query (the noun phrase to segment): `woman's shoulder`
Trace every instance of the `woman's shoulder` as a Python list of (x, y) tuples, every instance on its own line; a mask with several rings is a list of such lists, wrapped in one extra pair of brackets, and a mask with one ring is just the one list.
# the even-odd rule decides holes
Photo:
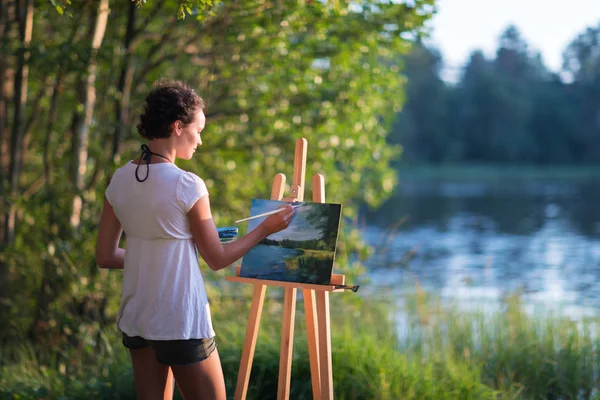
[(194, 180), (198, 179), (202, 179), (199, 175), (192, 171), (181, 169), (179, 170), (182, 172), (183, 176), (187, 177), (189, 179), (194, 179)]
[(117, 168), (114, 173), (114, 174), (121, 173), (125, 170), (126, 170), (132, 167), (136, 167), (138, 165), (134, 164), (134, 160), (130, 160), (125, 163), (124, 163), (119, 166), (117, 166)]
[(194, 203), (201, 197), (208, 195), (208, 190), (204, 180), (194, 173), (189, 171), (183, 171), (179, 179), (177, 190), (177, 197), (181, 204), (185, 212), (189, 212)]
[(126, 163), (116, 167), (117, 168), (113, 171), (111, 176), (110, 179), (111, 182), (116, 178), (123, 175), (123, 173), (130, 167), (131, 163), (131, 161), (130, 161)]
[(191, 171), (183, 170), (179, 170), (181, 171), (181, 175), (179, 179), (181, 184), (185, 186), (191, 186), (195, 187), (200, 185), (201, 186), (205, 186), (205, 182), (204, 181), (200, 176), (195, 173)]

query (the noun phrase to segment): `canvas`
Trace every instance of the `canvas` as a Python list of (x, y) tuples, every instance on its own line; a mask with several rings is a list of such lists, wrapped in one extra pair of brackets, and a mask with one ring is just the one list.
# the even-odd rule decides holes
[[(329, 284), (334, 262), (341, 215), (341, 204), (301, 202), (290, 203), (297, 207), (289, 227), (268, 237), (253, 248), (243, 257), (240, 275), (244, 277), (272, 280), (316, 284)], [(284, 202), (272, 200), (253, 199), (250, 215), (253, 216), (279, 208)], [(254, 229), (267, 217), (249, 220), (248, 232)]]

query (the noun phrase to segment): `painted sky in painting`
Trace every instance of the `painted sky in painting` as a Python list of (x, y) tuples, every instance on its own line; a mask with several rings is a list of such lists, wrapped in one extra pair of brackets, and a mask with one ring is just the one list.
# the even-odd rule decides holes
[[(309, 212), (311, 206), (301, 206), (296, 208), (294, 217), (287, 229), (269, 236), (269, 239), (276, 240), (288, 239), (297, 241), (306, 240), (321, 239), (322, 235), (321, 231), (317, 230), (307, 221), (305, 217)], [(252, 199), (251, 216), (277, 209), (284, 202), (270, 200)], [(264, 221), (264, 218), (249, 221), (248, 231), (251, 231)]]

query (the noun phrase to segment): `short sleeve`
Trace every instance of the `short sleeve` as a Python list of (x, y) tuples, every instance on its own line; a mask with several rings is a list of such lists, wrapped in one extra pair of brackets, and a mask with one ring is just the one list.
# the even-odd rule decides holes
[(114, 207), (115, 205), (115, 192), (116, 188), (115, 187), (116, 185), (115, 178), (114, 174), (113, 176), (110, 180), (105, 192), (105, 196), (109, 203)]
[(201, 197), (208, 196), (208, 191), (203, 180), (193, 173), (186, 172), (180, 176), (177, 188), (177, 200), (180, 207), (187, 213)]

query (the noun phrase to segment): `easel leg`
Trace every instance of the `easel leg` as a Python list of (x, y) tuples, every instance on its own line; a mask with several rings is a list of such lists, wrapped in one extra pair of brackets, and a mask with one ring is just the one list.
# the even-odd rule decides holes
[(314, 400), (321, 400), (320, 370), (319, 349), (318, 324), (315, 295), (315, 291), (313, 290), (304, 289), (303, 294), (305, 310), (306, 326), (310, 365), (311, 376), (313, 397)]
[(255, 285), (245, 338), (237, 381), (235, 394), (234, 396), (235, 400), (243, 400), (246, 398), (250, 374), (261, 317), (266, 289), (266, 285)]
[(321, 291), (316, 292), (319, 326), (319, 347), (321, 378), (321, 400), (333, 400), (333, 382), (332, 369), (331, 346), (330, 318), (329, 303), (329, 292)]
[(292, 353), (293, 349), (294, 326), (297, 288), (285, 288), (284, 309), (280, 355), (279, 377), (278, 386), (278, 400), (286, 400), (289, 398), (291, 374)]

